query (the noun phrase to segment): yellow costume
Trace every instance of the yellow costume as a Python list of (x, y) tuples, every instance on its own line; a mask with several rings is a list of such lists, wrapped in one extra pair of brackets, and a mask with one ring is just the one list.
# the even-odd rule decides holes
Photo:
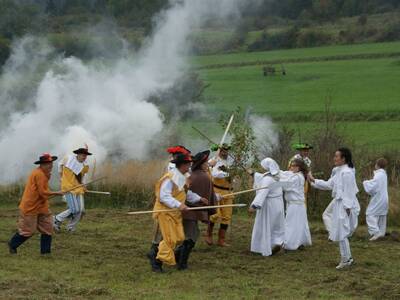
[[(174, 251), (177, 245), (183, 242), (185, 238), (182, 222), (182, 216), (180, 211), (174, 211), (172, 212), (154, 213), (153, 218), (158, 221), (158, 223), (162, 236), (162, 240), (159, 245), (157, 257), (155, 258), (166, 264), (171, 265), (176, 265), (176, 263)], [(167, 173), (158, 181), (155, 188), (156, 194), (156, 199), (154, 207), (154, 210), (171, 209), (160, 202), (160, 192), (162, 183), (168, 179), (172, 180), (172, 173)], [(172, 197), (182, 203), (184, 203), (186, 199), (186, 192), (185, 188), (180, 191), (174, 183), (172, 194)]]
[[(233, 213), (232, 207), (225, 207), (223, 208), (218, 208), (216, 214), (210, 216), (210, 221), (213, 223), (219, 223), (229, 225), (231, 221), (232, 217), (232, 211)], [(212, 178), (214, 186), (214, 190), (216, 194), (220, 194), (221, 196), (232, 193), (231, 184), (227, 178)], [(229, 197), (220, 199), (219, 205), (224, 205), (233, 204), (234, 197), (233, 196)]]
[[(81, 184), (78, 180), (77, 176), (73, 173), (73, 171), (68, 168), (64, 166), (62, 168), (61, 185), (61, 189), (64, 191), (70, 190), (72, 188)], [(79, 195), (83, 195), (85, 193), (85, 189), (83, 186), (78, 188), (71, 191), (71, 193)], [(79, 175), (83, 178), (83, 177), (89, 170), (89, 166), (85, 165)]]

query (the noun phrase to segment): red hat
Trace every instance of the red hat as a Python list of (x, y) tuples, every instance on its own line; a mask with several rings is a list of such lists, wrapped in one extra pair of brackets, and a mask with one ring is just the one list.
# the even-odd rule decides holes
[(180, 153), (185, 154), (189, 154), (192, 152), (183, 146), (179, 145), (177, 146), (171, 147), (170, 146), (167, 150), (168, 153), (172, 154), (176, 154)]
[(48, 153), (45, 153), (40, 156), (38, 161), (34, 162), (34, 164), (40, 164), (49, 163), (54, 161), (57, 160), (58, 157), (56, 156), (52, 156)]

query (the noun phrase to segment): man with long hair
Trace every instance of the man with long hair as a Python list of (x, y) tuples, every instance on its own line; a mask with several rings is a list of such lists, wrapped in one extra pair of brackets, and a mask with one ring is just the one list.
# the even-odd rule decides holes
[(324, 190), (332, 190), (332, 202), (328, 207), (332, 207), (332, 213), (328, 228), (330, 240), (339, 243), (341, 258), (340, 262), (335, 269), (342, 269), (352, 265), (354, 261), (352, 257), (349, 241), (349, 237), (353, 234), (358, 224), (358, 217), (360, 210), (360, 206), (356, 196), (359, 191), (356, 182), (354, 165), (353, 164), (351, 151), (347, 148), (339, 148), (335, 153), (333, 159), (335, 166), (332, 172), (330, 179), (326, 181), (314, 178), (310, 173), (308, 179), (312, 186), (317, 189)]

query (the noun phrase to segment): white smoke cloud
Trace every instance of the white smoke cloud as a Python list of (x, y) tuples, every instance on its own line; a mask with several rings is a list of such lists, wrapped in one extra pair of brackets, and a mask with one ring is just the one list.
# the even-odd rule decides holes
[(267, 117), (263, 117), (255, 115), (251, 115), (249, 119), (250, 124), (253, 130), (255, 138), (256, 138), (255, 142), (258, 153), (261, 159), (265, 156), (269, 155), (273, 149), (279, 142), (278, 131), (275, 124), (273, 123), (271, 119)]
[(26, 175), (38, 155), (47, 151), (61, 156), (88, 142), (90, 152), (95, 153), (98, 162), (110, 155), (117, 154), (125, 159), (145, 159), (149, 142), (159, 134), (163, 127), (163, 118), (156, 106), (144, 100), (152, 93), (170, 88), (183, 73), (188, 66), (186, 59), (190, 45), (188, 41), (191, 31), (211, 18), (231, 18), (239, 16), (239, 6), (250, 1), (242, 0), (170, 0), (170, 8), (158, 15), (156, 29), (139, 52), (133, 55), (120, 57), (111, 65), (100, 61), (87, 63), (73, 57), (67, 58), (56, 55), (44, 38), (25, 37), (14, 43), (12, 54), (6, 65), (0, 78), (0, 100), (2, 121), (0, 121), (0, 165), (4, 171), (0, 173), (0, 183), (7, 183), (15, 181)]

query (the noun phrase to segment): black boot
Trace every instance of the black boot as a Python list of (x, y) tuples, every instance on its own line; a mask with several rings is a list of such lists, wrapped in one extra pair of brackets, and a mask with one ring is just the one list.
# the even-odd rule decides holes
[(162, 263), (160, 260), (156, 259), (158, 251), (158, 244), (154, 244), (154, 242), (151, 247), (149, 253), (148, 251), (147, 257), (149, 258), (151, 267), (153, 272), (159, 272), (159, 273), (163, 272), (162, 267)]
[(179, 264), (179, 261), (181, 256), (184, 249), (184, 244), (182, 244), (176, 248), (174, 252), (175, 258), (176, 263)]
[(16, 233), (11, 239), (8, 243), (9, 253), (12, 254), (16, 254), (17, 252), (17, 248), (26, 241), (26, 240), (30, 238), (28, 237), (23, 236), (18, 233)]
[(41, 238), (40, 247), (41, 254), (50, 254), (51, 252), (51, 248), (52, 236), (50, 235), (45, 234), (41, 234)]
[(188, 266), (187, 264), (190, 253), (194, 247), (195, 246), (195, 242), (192, 240), (185, 240), (182, 246), (183, 246), (181, 251), (178, 263), (178, 270), (184, 270), (188, 268)]

